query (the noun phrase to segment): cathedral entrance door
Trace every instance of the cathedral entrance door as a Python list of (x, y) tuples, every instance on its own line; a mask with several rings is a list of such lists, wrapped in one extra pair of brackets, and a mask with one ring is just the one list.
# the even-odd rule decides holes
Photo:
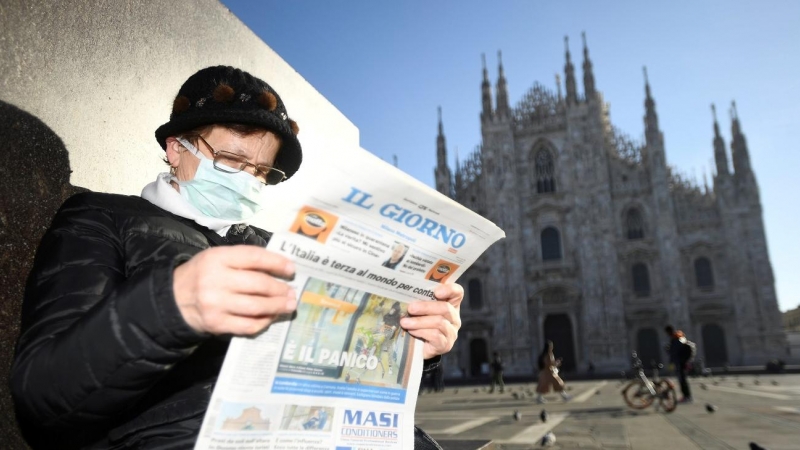
[(572, 325), (568, 314), (553, 314), (546, 317), (544, 323), (544, 336), (545, 340), (551, 340), (554, 344), (554, 357), (562, 359), (561, 370), (568, 372), (573, 371), (576, 365), (575, 350)]
[(702, 327), (702, 335), (705, 360), (705, 365), (710, 367), (715, 366), (717, 367), (722, 366), (728, 362), (728, 356), (724, 330), (718, 324), (707, 324)]
[(476, 377), (482, 376), (482, 366), (489, 363), (487, 345), (485, 340), (481, 338), (477, 338), (470, 341), (470, 372), (471, 376)]
[(650, 368), (653, 362), (657, 363), (661, 363), (661, 356), (662, 352), (659, 345), (658, 332), (652, 328), (645, 328), (638, 331), (637, 336), (637, 345), (636, 349), (639, 358), (643, 363), (645, 368)]

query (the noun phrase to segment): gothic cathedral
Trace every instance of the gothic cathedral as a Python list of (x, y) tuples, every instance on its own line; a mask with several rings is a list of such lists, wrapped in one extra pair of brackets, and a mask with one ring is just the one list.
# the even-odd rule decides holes
[(564, 72), (566, 96), (562, 96), (560, 79), (557, 94), (536, 83), (514, 108), (510, 107), (501, 59), (493, 100), (485, 59), (483, 65), (481, 127), (483, 144), (450, 173), (440, 110), (435, 176), (437, 190), (498, 224), (508, 236), (490, 248), (460, 280), (467, 292), (462, 309), (463, 323), (455, 349), (446, 357), (448, 375), (480, 376), (495, 351), (503, 357), (508, 375), (534, 374), (537, 357), (546, 340), (552, 340), (564, 371), (618, 371), (630, 366), (630, 353), (636, 350), (643, 362), (666, 362), (664, 325), (673, 324), (698, 345), (698, 356), (706, 366), (765, 364), (769, 359), (786, 357), (786, 343), (782, 328), (765, 234), (758, 186), (736, 109), (732, 104), (731, 170), (715, 113), (713, 146), (716, 168), (712, 187), (700, 188), (668, 167), (655, 104), (645, 72), (645, 143), (636, 144), (612, 126), (602, 94), (596, 88), (585, 37), (583, 44), (583, 96), (577, 91), (575, 70), (567, 47)]

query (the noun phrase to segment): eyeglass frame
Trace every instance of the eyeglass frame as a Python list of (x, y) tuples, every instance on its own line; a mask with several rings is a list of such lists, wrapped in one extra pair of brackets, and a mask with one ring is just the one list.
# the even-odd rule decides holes
[[(213, 158), (213, 167), (217, 170), (222, 172), (231, 174), (240, 172), (249, 167), (253, 167), (254, 171), (253, 176), (265, 185), (277, 185), (287, 179), (285, 172), (272, 166), (258, 165), (251, 163), (242, 155), (222, 150), (216, 150), (199, 134), (194, 134), (190, 137), (196, 137), (202, 141), (208, 148), (212, 154)], [(238, 171), (230, 171), (225, 169), (235, 170), (235, 168), (220, 163), (224, 168), (218, 167), (218, 159), (222, 153), (234, 157), (230, 158), (239, 161), (242, 165)], [(269, 175), (272, 171), (279, 173), (282, 178), (276, 182), (270, 182)], [(258, 178), (258, 173), (264, 173), (264, 181)]]

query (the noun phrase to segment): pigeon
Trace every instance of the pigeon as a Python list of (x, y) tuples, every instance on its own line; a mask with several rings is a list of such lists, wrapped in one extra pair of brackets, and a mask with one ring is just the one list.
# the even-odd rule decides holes
[(750, 450), (768, 450), (763, 447), (753, 442), (750, 442), (749, 445)]
[(755, 380), (754, 381), (754, 385), (760, 385), (760, 381), (757, 379)]
[(522, 417), (522, 414), (517, 410), (515, 410), (513, 414), (513, 417), (515, 421), (520, 421)]
[(543, 447), (550, 446), (554, 445), (556, 441), (556, 436), (551, 432), (549, 432), (543, 436), (541, 440), (541, 446)]
[(771, 383), (773, 386), (777, 386), (778, 384), (779, 383), (775, 380), (772, 380)]
[(718, 381), (714, 381), (713, 384), (714, 385), (716, 386), (720, 383)]
[(514, 399), (520, 399), (520, 394), (516, 392), (515, 391), (512, 395)]
[(707, 390), (707, 386), (705, 384), (701, 383), (700, 386), (702, 390)]
[(548, 413), (543, 409), (540, 414), (540, 418), (542, 422), (547, 422), (548, 417)]
[(714, 405), (710, 404), (706, 404), (705, 407), (707, 412), (712, 413), (716, 412), (718, 409), (718, 407)]
[(744, 387), (744, 383), (740, 382), (737, 383), (738, 387)]
[(454, 395), (457, 395), (458, 393), (458, 389), (454, 389)]
[(479, 389), (475, 388), (473, 392), (476, 393), (480, 392), (479, 391)]
[(599, 389), (595, 391), (595, 395), (600, 395), (601, 393), (601, 392)]

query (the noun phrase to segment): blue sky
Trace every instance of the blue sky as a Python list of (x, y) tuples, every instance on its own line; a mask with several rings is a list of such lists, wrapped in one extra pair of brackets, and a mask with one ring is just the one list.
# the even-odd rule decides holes
[(702, 184), (704, 171), (711, 171), (713, 154), (710, 104), (715, 101), (726, 144), (730, 146), (729, 104), (735, 99), (760, 189), (767, 234), (781, 311), (800, 305), (800, 283), (795, 256), (800, 254), (800, 242), (795, 231), (800, 215), (795, 198), (800, 194), (795, 176), (800, 167), (799, 139), (793, 133), (800, 123), (800, 2), (789, 0), (764, 2), (752, 1), (599, 2), (589, 1), (498, 1), (456, 0), (387, 2), (381, 1), (265, 1), (223, 0), (226, 6), (351, 120), (359, 128), (363, 147), (390, 162), (396, 154), (399, 168), (432, 186), (437, 124), (437, 106), (441, 105), (451, 165), (456, 147), (462, 158), (480, 144), (480, 109), (481, 53), (485, 53), (493, 86), (497, 75), (497, 50), (501, 50), (512, 106), (537, 82), (555, 89), (555, 73), (563, 73), (564, 53), (563, 37), (568, 34), (580, 92), (582, 88), (580, 31), (586, 31), (597, 87), (610, 105), (612, 123), (637, 140), (643, 135), (643, 85), (642, 66), (646, 64), (666, 144), (668, 163)]

